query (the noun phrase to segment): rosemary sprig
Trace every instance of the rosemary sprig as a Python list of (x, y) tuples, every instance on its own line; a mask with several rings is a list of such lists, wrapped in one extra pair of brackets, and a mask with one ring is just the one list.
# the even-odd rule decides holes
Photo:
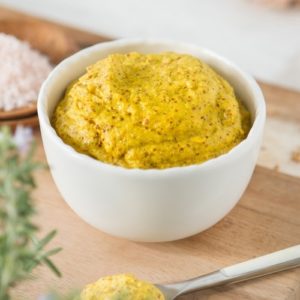
[(52, 231), (42, 239), (38, 239), (36, 236), (38, 229), (36, 225), (32, 222), (32, 218), (35, 213), (34, 205), (31, 193), (36, 186), (32, 172), (44, 166), (40, 163), (34, 161), (33, 157), (35, 149), (33, 145), (27, 153), (22, 156), (8, 128), (4, 127), (0, 129), (0, 271), (0, 300), (10, 300), (9, 292), (12, 287), (21, 280), (27, 277), (30, 273), (37, 265), (44, 264), (48, 266), (56, 275), (61, 276), (59, 271), (50, 259), (51, 256), (59, 252), (61, 248), (56, 248), (49, 251), (44, 250), (46, 245), (50, 242), (55, 235), (57, 231)]

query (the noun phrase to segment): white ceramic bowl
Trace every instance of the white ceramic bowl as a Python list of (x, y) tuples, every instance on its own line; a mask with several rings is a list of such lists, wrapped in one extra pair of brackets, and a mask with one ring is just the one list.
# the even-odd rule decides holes
[[(261, 143), (265, 119), (265, 102), (261, 91), (254, 79), (245, 73), (232, 63), (208, 50), (192, 45), (161, 40), (119, 40), (93, 46), (77, 53), (59, 64), (52, 72), (41, 89), (38, 101), (38, 112), (44, 147), (54, 180), (64, 199), (75, 212), (88, 223), (110, 234), (136, 241), (169, 241), (184, 238), (200, 232), (210, 227), (223, 218), (237, 203), (248, 184), (254, 169)], [(83, 74), (87, 66), (112, 53), (124, 53), (135, 51), (143, 53), (155, 53), (165, 51), (171, 51), (190, 54), (200, 58), (206, 62), (233, 85), (237, 94), (251, 112), (253, 125), (248, 137), (228, 153), (198, 165), (157, 170), (126, 169), (100, 162), (86, 155), (78, 153), (59, 138), (49, 122), (54, 109), (69, 83)]]

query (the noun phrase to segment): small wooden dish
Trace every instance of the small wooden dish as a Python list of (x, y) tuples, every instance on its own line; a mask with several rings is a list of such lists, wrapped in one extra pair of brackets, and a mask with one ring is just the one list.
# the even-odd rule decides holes
[(71, 37), (67, 35), (60, 29), (56, 26), (51, 24), (43, 23), (31, 20), (0, 20), (0, 32), (8, 34), (13, 35), (19, 39), (27, 41), (33, 48), (44, 54), (49, 57), (51, 63), (56, 64), (68, 56), (79, 50), (79, 47)]
[(37, 113), (37, 107), (36, 103), (33, 103), (29, 105), (8, 111), (6, 111), (0, 110), (0, 122), (5, 120), (9, 120), (13, 119), (26, 117)]
[(14, 129), (16, 127), (19, 125), (25, 126), (36, 127), (37, 127), (39, 123), (37, 114), (36, 113), (33, 115), (29, 116), (20, 118), (4, 120), (0, 120), (0, 126), (8, 126)]
[[(0, 32), (16, 36), (18, 39), (26, 41), (35, 49), (49, 57), (49, 59), (52, 64), (56, 64), (68, 56), (79, 50), (79, 47), (72, 38), (68, 36), (60, 29), (54, 25), (25, 19), (23, 20), (0, 20)], [(38, 124), (36, 103), (9, 111), (0, 110), (0, 125), (4, 125), (15, 126), (21, 124), (31, 126)]]

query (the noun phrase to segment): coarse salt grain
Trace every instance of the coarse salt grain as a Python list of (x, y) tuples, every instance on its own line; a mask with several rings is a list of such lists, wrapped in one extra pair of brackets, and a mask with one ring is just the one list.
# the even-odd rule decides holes
[(49, 73), (53, 69), (47, 57), (35, 50), (31, 48), (27, 42), (21, 41), (13, 36), (2, 33), (0, 33), (0, 109), (6, 111), (25, 106), (37, 100), (39, 90), (43, 81), (44, 81)]

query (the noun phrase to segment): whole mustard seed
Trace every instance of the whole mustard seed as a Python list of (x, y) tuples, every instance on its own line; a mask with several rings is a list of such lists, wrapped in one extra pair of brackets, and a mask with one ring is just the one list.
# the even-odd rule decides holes
[(58, 134), (66, 143), (72, 146), (78, 151), (84, 153), (104, 162), (128, 168), (139, 168), (144, 169), (155, 168), (159, 169), (200, 163), (223, 154), (227, 152), (246, 138), (251, 125), (250, 114), (243, 105), (236, 97), (233, 89), (230, 84), (205, 63), (193, 56), (168, 52), (169, 53), (151, 54), (130, 53), (126, 54), (113, 54), (88, 67), (86, 73), (68, 87), (64, 97), (57, 106), (52, 119), (52, 123)]

